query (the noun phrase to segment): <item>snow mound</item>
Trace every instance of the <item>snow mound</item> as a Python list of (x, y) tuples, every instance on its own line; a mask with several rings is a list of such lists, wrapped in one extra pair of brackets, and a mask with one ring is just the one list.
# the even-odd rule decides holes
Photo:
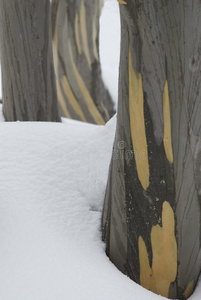
[(70, 121), (65, 124), (47, 123), (0, 123), (0, 130), (1, 148), (0, 153), (0, 238), (1, 242), (0, 253), (0, 300), (90, 300), (114, 300), (118, 299), (129, 300), (136, 294), (138, 300), (155, 299), (159, 297), (144, 290), (118, 271), (105, 255), (104, 246), (101, 240), (100, 226), (101, 212), (109, 165), (114, 137), (115, 117), (106, 126), (84, 125), (78, 122)]
[[(144, 289), (119, 272), (106, 256), (101, 238), (100, 226), (101, 220), (101, 210), (107, 178), (107, 174), (113, 145), (116, 115), (106, 126), (85, 125), (79, 122), (67, 120), (65, 124), (47, 123), (25, 123), (17, 122), (0, 124), (0, 138), (1, 142), (0, 155), (0, 239), (1, 243), (0, 252), (0, 300), (115, 300), (119, 299), (124, 300), (156, 300), (162, 298)], [(199, 300), (200, 283), (192, 299)]]

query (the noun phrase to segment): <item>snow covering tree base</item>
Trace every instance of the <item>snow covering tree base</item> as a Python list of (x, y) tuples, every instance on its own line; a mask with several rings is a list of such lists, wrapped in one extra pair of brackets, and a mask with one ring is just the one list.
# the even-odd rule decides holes
[(106, 243), (106, 251), (112, 262), (123, 272), (136, 282), (148, 289), (167, 298), (187, 299), (194, 291), (201, 268), (201, 211), (200, 207), (201, 181), (200, 169), (201, 165), (201, 91), (200, 87), (201, 77), (200, 69), (201, 35), (201, 2), (197, 0), (192, 3), (187, 0), (183, 1), (126, 1), (120, 1), (121, 27), (121, 47), (118, 113), (116, 135), (114, 145), (114, 154), (111, 162), (102, 219), (103, 237)]

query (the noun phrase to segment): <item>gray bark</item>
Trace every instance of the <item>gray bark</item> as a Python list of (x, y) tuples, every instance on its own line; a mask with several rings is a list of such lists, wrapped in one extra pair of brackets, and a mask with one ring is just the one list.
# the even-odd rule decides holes
[(118, 114), (113, 157), (111, 162), (103, 212), (102, 224), (103, 238), (106, 243), (106, 253), (118, 268), (136, 282), (153, 291), (166, 297), (184, 299), (188, 298), (192, 293), (196, 285), (201, 268), (201, 210), (200, 206), (201, 186), (201, 91), (200, 87), (201, 79), (201, 2), (197, 0), (193, 1), (168, 1), (158, 0), (148, 1), (142, 0), (120, 1), (121, 29), (121, 47)]
[(0, 0), (0, 25), (2, 76), (3, 100), (3, 113), (7, 121), (60, 121), (58, 109), (56, 87), (53, 63), (50, 15), (50, 4), (49, 0)]
[(87, 122), (98, 124), (103, 124), (111, 118), (114, 113), (113, 102), (108, 92), (103, 83), (101, 76), (101, 72), (99, 56), (99, 21), (100, 11), (102, 4), (102, 0), (53, 0), (52, 5), (52, 21), (54, 61), (57, 84), (58, 98), (61, 110), (63, 116)]

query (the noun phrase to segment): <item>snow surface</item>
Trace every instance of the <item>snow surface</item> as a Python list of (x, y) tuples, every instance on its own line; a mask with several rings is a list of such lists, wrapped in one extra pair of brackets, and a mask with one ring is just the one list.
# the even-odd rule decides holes
[[(50, 123), (24, 123), (20, 122), (4, 123), (0, 113), (0, 184), (0, 300), (132, 300), (154, 300), (165, 299), (142, 288), (120, 272), (116, 268), (109, 260), (105, 254), (104, 245), (101, 240), (100, 224), (102, 207), (114, 137), (116, 120), (116, 115), (104, 126), (98, 126), (70, 120), (64, 119), (62, 124)], [(112, 82), (117, 79), (114, 57), (110, 59), (104, 58), (110, 51), (103, 45), (102, 56), (106, 82), (114, 98), (117, 99), (117, 82)], [(106, 0), (102, 18), (102, 24), (108, 22), (108, 28), (113, 25), (118, 30), (119, 18), (114, 19), (119, 9), (113, 0)], [(201, 290), (201, 280), (191, 300), (200, 300)], [(110, 15), (108, 10), (115, 14), (111, 24)]]
[[(101, 212), (115, 131), (116, 115), (104, 126), (89, 125), (67, 119), (64, 124), (31, 122), (0, 123), (0, 138), (1, 142), (0, 155), (0, 242), (0, 300), (119, 300), (155, 300), (163, 298), (144, 289), (119, 272), (106, 256), (101, 238), (100, 226)], [(200, 300), (201, 282), (199, 286), (191, 300)]]
[(144, 293), (148, 300), (152, 295), (148, 292), (142, 292), (142, 288), (132, 282), (118, 271), (109, 261), (104, 252), (104, 246), (101, 241), (100, 226), (101, 210), (113, 140), (116, 116), (105, 126), (88, 125), (83, 126), (78, 122), (68, 121), (64, 124), (38, 123), (0, 123), (1, 150), (0, 155), (0, 238), (1, 242), (0, 253), (0, 300), (44, 300), (48, 299), (95, 300), (129, 299), (139, 290), (139, 299), (144, 299)]

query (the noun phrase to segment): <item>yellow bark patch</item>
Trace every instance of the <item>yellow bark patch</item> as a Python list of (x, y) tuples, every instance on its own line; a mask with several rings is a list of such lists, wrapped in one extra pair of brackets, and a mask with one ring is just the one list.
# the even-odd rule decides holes
[(117, 0), (120, 4), (127, 5), (127, 2), (123, 0)]
[(65, 117), (67, 118), (71, 118), (71, 116), (67, 108), (64, 97), (63, 98), (62, 90), (60, 85), (60, 81), (58, 67), (59, 69), (58, 54), (58, 38), (57, 34), (58, 34), (57, 18), (56, 16), (55, 29), (53, 37), (53, 54), (54, 66), (56, 78), (57, 93), (58, 99), (59, 102)]
[(168, 298), (169, 293), (169, 289), (172, 282), (176, 281), (177, 271), (177, 246), (175, 234), (175, 222), (174, 213), (169, 203), (165, 201), (162, 208), (162, 227), (158, 226), (160, 225), (153, 226), (151, 233), (151, 242), (153, 255), (152, 262), (152, 268), (150, 267), (147, 250), (146, 246), (141, 236), (139, 238), (139, 251), (140, 273), (140, 284), (144, 287), (153, 292), (161, 295)]
[(93, 19), (92, 30), (92, 39), (93, 49), (94, 57), (97, 59), (95, 60), (99, 60), (97, 45), (96, 41), (97, 37), (96, 21), (96, 17), (94, 15)]
[(100, 104), (100, 105), (105, 114), (105, 115), (108, 121), (110, 118), (110, 116), (108, 111), (106, 107), (102, 101)]
[(74, 61), (72, 48), (71, 44), (70, 39), (68, 39), (68, 43), (69, 53), (73, 71), (77, 82), (82, 94), (85, 101), (88, 109), (90, 113), (96, 124), (100, 125), (104, 125), (105, 123), (105, 122), (100, 113), (95, 105), (93, 100), (90, 95), (84, 82), (80, 74), (79, 73)]
[(172, 165), (173, 162), (173, 152), (172, 147), (171, 128), (171, 124), (170, 107), (169, 98), (168, 85), (167, 80), (166, 80), (164, 88), (163, 101), (163, 106), (164, 124), (164, 137), (163, 142), (164, 140), (164, 146), (167, 158)]
[(67, 76), (63, 76), (62, 81), (61, 79), (63, 89), (68, 99), (74, 110), (79, 116), (82, 121), (87, 122), (87, 121), (78, 102), (77, 101), (72, 91), (69, 83), (66, 77)]
[(82, 0), (80, 10), (80, 27), (82, 40), (83, 48), (88, 64), (90, 69), (91, 69), (91, 61), (89, 49), (88, 42), (87, 26), (86, 21), (86, 10), (84, 2)]
[(76, 12), (75, 21), (75, 26), (74, 24), (75, 30), (74, 28), (75, 32), (75, 37), (76, 43), (78, 50), (79, 54), (83, 53), (82, 52), (80, 40), (79, 29), (78, 19), (78, 15)]
[(134, 151), (138, 177), (141, 183), (142, 187), (146, 190), (149, 185), (149, 168), (148, 153), (146, 135), (145, 131), (144, 110), (144, 101), (142, 83), (142, 78), (140, 73), (138, 79), (135, 73), (133, 68), (132, 63), (131, 51), (129, 49), (129, 100), (130, 122), (131, 134), (133, 147)]
[(187, 299), (192, 295), (194, 288), (194, 284), (195, 286), (194, 280), (190, 282), (187, 287), (185, 291), (185, 298)]

